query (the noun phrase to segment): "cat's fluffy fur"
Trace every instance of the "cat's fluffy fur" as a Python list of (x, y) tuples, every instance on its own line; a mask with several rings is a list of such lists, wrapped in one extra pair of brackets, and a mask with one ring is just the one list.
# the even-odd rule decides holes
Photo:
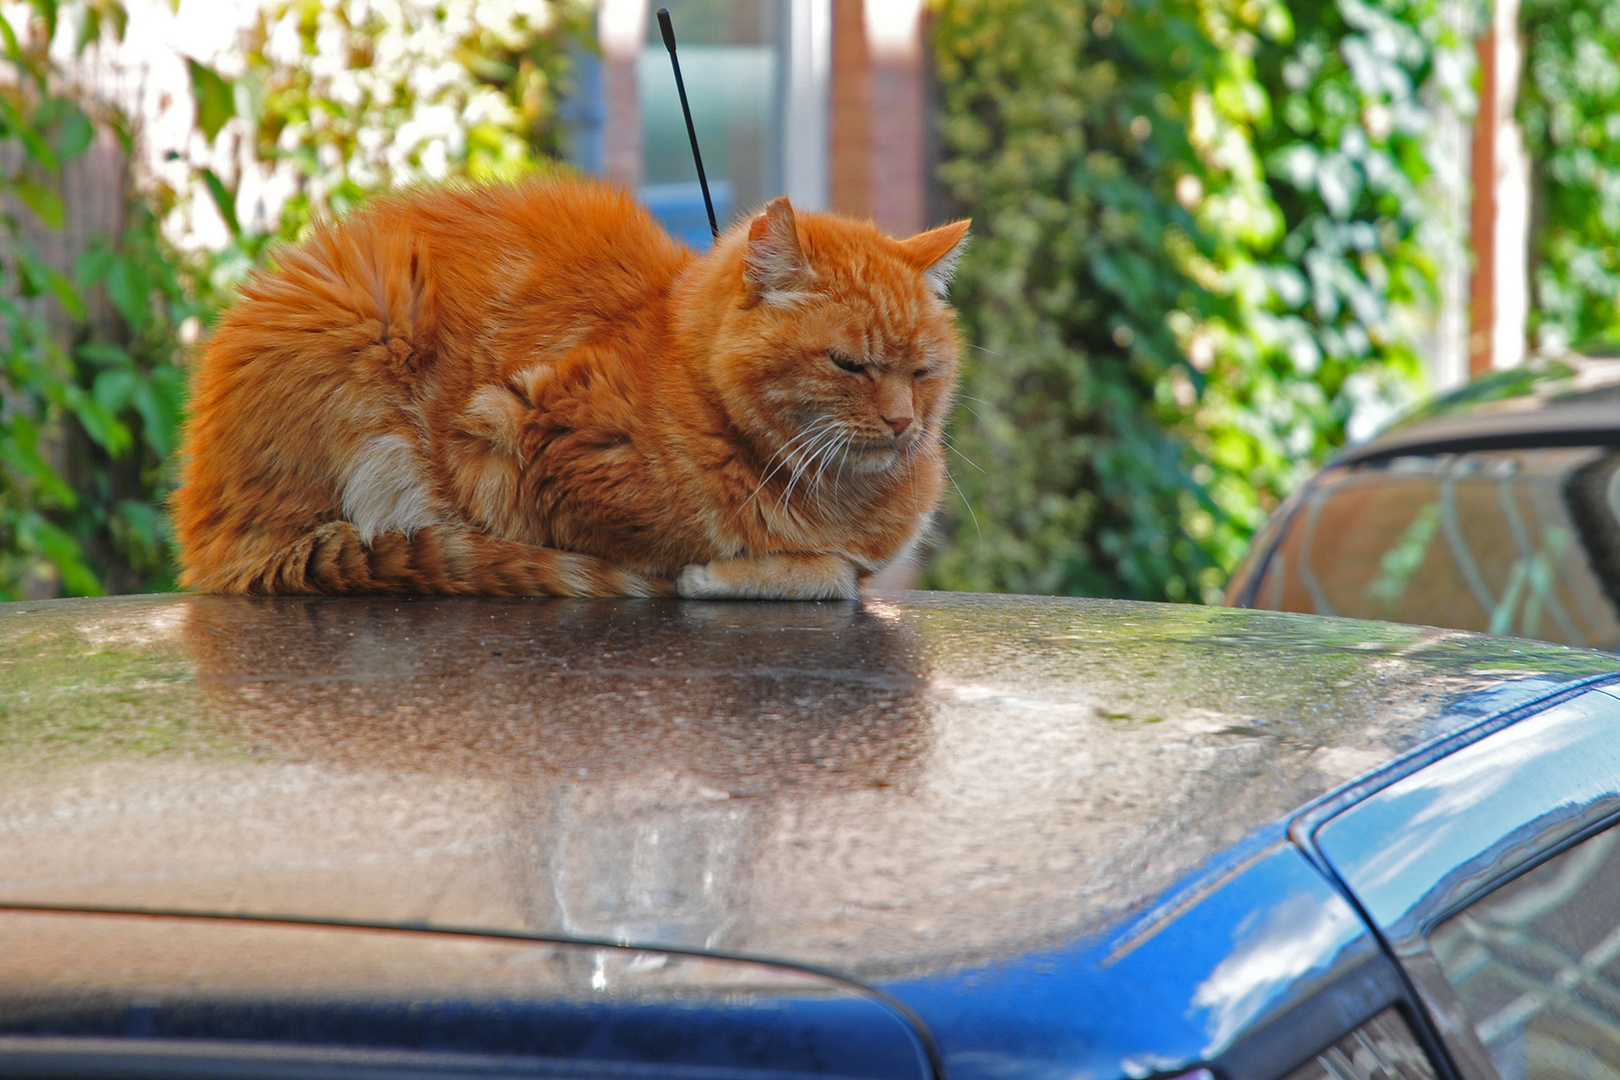
[(915, 544), (941, 494), (943, 432), (957, 371), (957, 334), (942, 295), (968, 232), (963, 221), (896, 242), (868, 225), (825, 214), (796, 214), (784, 198), (726, 234), (701, 258), (676, 242), (622, 191), (589, 181), (548, 180), (507, 187), (445, 187), (389, 197), (278, 256), (278, 269), (254, 277), (211, 336), (196, 372), (175, 514), (186, 585), (209, 592), (629, 595), (814, 598), (853, 597), (858, 580)]

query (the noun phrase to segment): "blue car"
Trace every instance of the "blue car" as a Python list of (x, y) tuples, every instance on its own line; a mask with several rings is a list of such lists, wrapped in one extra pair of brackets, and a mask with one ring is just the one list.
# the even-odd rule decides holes
[(1201, 1078), (1221, 1080), (1505, 1080), (1620, 1076), (1620, 658), (1600, 652), (1413, 626), (1268, 612), (1022, 597), (894, 593), (823, 604), (149, 597), (0, 605), (0, 1075), (43, 1077), (492, 1077), (960, 1080)]

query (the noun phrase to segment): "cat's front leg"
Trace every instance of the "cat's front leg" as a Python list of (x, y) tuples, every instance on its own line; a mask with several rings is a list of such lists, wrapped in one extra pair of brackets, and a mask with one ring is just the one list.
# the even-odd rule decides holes
[(676, 592), (681, 597), (699, 599), (841, 600), (858, 598), (857, 567), (844, 556), (835, 555), (767, 554), (712, 561), (708, 564), (686, 566), (676, 580)]

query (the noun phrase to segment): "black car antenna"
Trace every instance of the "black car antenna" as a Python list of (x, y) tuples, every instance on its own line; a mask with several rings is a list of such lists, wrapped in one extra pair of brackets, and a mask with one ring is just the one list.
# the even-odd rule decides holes
[(706, 208), (712, 235), (717, 239), (719, 232), (715, 213), (700, 153), (696, 134), (677, 55), (677, 45), (668, 8), (660, 8), (656, 13), (663, 41), (669, 53), (698, 177)]

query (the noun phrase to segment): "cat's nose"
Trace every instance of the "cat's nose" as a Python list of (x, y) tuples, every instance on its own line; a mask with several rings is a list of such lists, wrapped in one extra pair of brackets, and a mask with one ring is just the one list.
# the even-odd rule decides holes
[(893, 432), (896, 437), (900, 436), (911, 424), (913, 418), (908, 416), (894, 418), (884, 417), (885, 422), (890, 426)]

